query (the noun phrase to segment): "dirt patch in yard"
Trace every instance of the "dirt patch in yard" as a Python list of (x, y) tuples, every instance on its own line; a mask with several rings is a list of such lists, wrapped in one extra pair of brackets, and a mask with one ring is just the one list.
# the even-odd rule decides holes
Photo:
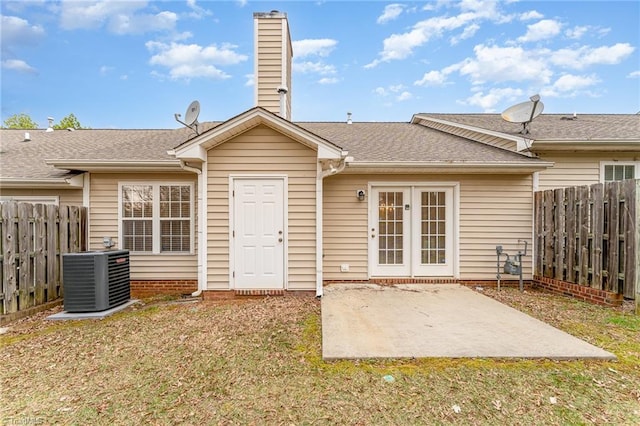
[(275, 297), (237, 302), (203, 302), (149, 301), (103, 320), (58, 322), (44, 321), (45, 313), (8, 324), (8, 330), (0, 336), (0, 425), (29, 421), (35, 424), (290, 424), (562, 424), (593, 423), (640, 424), (640, 319), (621, 310), (599, 307), (540, 292), (486, 289), (482, 292), (618, 355), (618, 362), (425, 359), (324, 362), (321, 357), (320, 303), (313, 298)]

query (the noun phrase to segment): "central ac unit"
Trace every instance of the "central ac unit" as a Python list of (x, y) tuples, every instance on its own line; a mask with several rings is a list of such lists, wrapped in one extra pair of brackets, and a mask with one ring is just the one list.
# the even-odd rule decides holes
[(130, 283), (129, 250), (108, 250), (77, 253), (71, 253), (63, 254), (63, 275), (64, 309), (68, 312), (95, 312), (107, 310), (127, 302), (130, 298)]

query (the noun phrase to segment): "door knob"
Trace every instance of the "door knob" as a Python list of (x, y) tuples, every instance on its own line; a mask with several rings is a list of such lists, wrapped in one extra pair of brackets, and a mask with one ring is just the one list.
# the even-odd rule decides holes
[(279, 237), (278, 242), (282, 242), (283, 240), (284, 239), (280, 238)]

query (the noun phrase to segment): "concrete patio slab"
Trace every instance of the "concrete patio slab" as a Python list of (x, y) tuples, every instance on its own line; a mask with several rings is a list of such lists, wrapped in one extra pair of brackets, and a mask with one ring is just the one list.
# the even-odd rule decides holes
[(117, 312), (121, 311), (134, 304), (140, 301), (136, 299), (132, 299), (127, 302), (123, 304), (104, 311), (94, 312), (71, 313), (64, 311), (46, 317), (47, 320), (70, 320), (93, 319), (102, 319), (107, 317)]
[(452, 284), (407, 284), (390, 287), (367, 284), (333, 284), (325, 288), (322, 300), (322, 350), (324, 359), (400, 358), (411, 357), (448, 357), (582, 359), (615, 359), (614, 355), (464, 286)]

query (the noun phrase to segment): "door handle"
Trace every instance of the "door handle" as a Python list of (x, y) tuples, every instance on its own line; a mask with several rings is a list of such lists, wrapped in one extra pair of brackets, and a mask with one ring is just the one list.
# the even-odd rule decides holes
[(278, 241), (279, 242), (283, 242), (283, 238), (279, 238)]

